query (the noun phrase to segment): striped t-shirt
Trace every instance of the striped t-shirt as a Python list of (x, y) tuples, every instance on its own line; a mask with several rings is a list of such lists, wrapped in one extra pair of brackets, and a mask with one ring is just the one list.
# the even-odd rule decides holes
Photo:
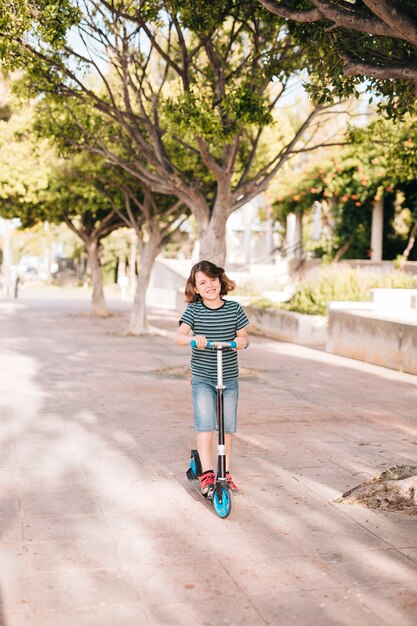
[[(184, 322), (191, 327), (194, 335), (202, 335), (211, 341), (232, 341), (236, 336), (236, 332), (246, 326), (249, 322), (247, 316), (238, 302), (230, 300), (223, 300), (223, 305), (215, 309), (210, 309), (201, 301), (189, 304), (180, 319), (179, 324)], [(191, 375), (213, 380), (217, 380), (217, 359), (216, 350), (192, 348), (191, 363)], [(230, 380), (239, 377), (237, 350), (224, 350), (223, 355), (223, 380)]]

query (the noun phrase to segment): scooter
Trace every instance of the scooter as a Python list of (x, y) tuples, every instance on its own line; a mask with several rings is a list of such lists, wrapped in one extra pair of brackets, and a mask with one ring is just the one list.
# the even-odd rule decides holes
[[(190, 466), (186, 473), (187, 477), (201, 497), (212, 502), (216, 513), (221, 518), (226, 518), (230, 513), (232, 505), (232, 494), (226, 479), (226, 450), (224, 432), (224, 399), (223, 370), (223, 350), (237, 347), (236, 342), (218, 342), (208, 341), (205, 348), (208, 349), (216, 349), (217, 353), (217, 374), (216, 397), (216, 413), (218, 425), (218, 444), (217, 449), (218, 457), (217, 474), (215, 484), (206, 494), (202, 494), (198, 477), (202, 472), (202, 468), (200, 458), (197, 450), (191, 450)], [(191, 346), (196, 347), (196, 340), (191, 340)]]

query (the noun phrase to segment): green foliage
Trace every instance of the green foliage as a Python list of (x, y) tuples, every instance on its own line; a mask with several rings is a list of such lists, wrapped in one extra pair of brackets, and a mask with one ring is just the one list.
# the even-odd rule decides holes
[(286, 218), (289, 213), (297, 213), (301, 214), (311, 209), (315, 201), (319, 201), (332, 194), (327, 193), (327, 187), (328, 179), (332, 171), (335, 164), (330, 161), (325, 161), (321, 163), (308, 166), (297, 172), (292, 171), (288, 172), (287, 177), (282, 180), (275, 203), (273, 203), (274, 213), (277, 220), (284, 224)]
[[(33, 116), (31, 109), (12, 116), (8, 122), (0, 122), (0, 213), (3, 217), (20, 219), (23, 228), (31, 227), (45, 220), (58, 224), (65, 220), (74, 221), (81, 229), (85, 235), (90, 235), (113, 210), (113, 205), (97, 184), (101, 176), (109, 177), (107, 168), (100, 159), (84, 155), (78, 155), (66, 160), (58, 158), (53, 146), (49, 140), (35, 135), (32, 128)], [(117, 222), (113, 219), (109, 224), (110, 231), (116, 226)], [(124, 203), (120, 198), (120, 207)], [(108, 234), (106, 230), (102, 236)]]
[[(306, 88), (316, 102), (334, 102), (339, 98), (358, 97), (364, 86), (371, 99), (375, 99), (379, 109), (389, 117), (401, 117), (408, 112), (416, 111), (415, 86), (411, 80), (372, 78), (372, 67), (379, 69), (406, 66), (414, 67), (417, 61), (416, 47), (401, 39), (378, 36), (345, 28), (329, 28), (329, 22), (323, 20), (322, 22), (304, 23), (288, 21), (289, 30), (299, 46), (307, 50), (305, 67), (308, 71)], [(367, 76), (345, 76), (344, 71), (345, 63), (343, 59), (348, 54), (353, 63), (358, 62), (370, 68)], [(314, 7), (312, 2), (301, 3), (297, 0), (285, 0), (285, 6), (297, 9)], [(416, 15), (416, 4), (414, 0), (406, 0), (400, 4), (406, 6), (402, 10), (410, 15)], [(364, 15), (374, 15), (363, 3), (350, 3), (358, 5), (352, 8), (352, 12), (357, 11)]]
[(331, 257), (341, 247), (350, 244), (345, 254), (348, 258), (366, 257), (369, 246), (369, 237), (373, 202), (378, 198), (379, 190), (386, 174), (385, 169), (381, 167), (375, 168), (373, 164), (374, 158), (371, 150), (356, 147), (334, 152), (334, 156), (319, 164), (307, 167), (296, 176), (292, 171), (287, 180), (282, 183), (280, 192), (273, 206), (276, 218), (284, 224), (287, 215), (291, 212), (303, 214), (312, 210), (315, 201), (324, 202), (323, 211), (326, 206), (328, 226), (331, 231), (332, 245), (326, 248)]
[(211, 143), (220, 145), (231, 140), (239, 132), (251, 126), (262, 127), (271, 124), (273, 120), (269, 109), (267, 100), (262, 100), (255, 94), (251, 85), (247, 84), (232, 85), (230, 92), (225, 94), (221, 111), (213, 106), (212, 100), (203, 92), (197, 95), (193, 92), (184, 93), (175, 98), (171, 97), (167, 98), (162, 108), (165, 115), (165, 119), (169, 127), (182, 135), (186, 140), (191, 141), (196, 137), (203, 137)]
[(401, 191), (403, 196), (400, 210), (409, 209), (412, 214), (408, 229), (417, 218), (417, 168), (414, 149), (417, 144), (417, 120), (407, 116), (400, 122), (394, 123), (388, 120), (380, 119), (366, 127), (353, 128), (349, 133), (350, 145), (334, 153), (321, 162), (307, 165), (295, 175), (291, 170), (281, 184), (273, 206), (276, 218), (284, 224), (288, 213), (309, 213), (315, 201), (325, 202), (332, 224), (332, 242), (331, 247), (318, 245), (316, 251), (319, 256), (321, 247), (323, 254), (334, 256), (339, 249), (345, 248), (344, 258), (366, 258), (369, 252), (372, 209), (374, 202), (384, 197), (384, 258), (394, 259), (406, 246), (406, 233), (397, 233), (395, 227), (399, 209), (395, 204), (396, 192)]
[[(303, 69), (303, 53), (288, 35), (285, 21), (276, 18), (257, 4), (243, 0), (203, 0), (197, 3), (190, 0), (145, 0), (139, 3), (114, 2), (57, 0), (49, 2), (21, 0), (23, 21), (18, 24), (17, 13), (13, 10), (4, 18), (2, 32), (8, 34), (0, 51), (0, 61), (9, 68), (25, 68), (24, 78), (17, 87), (22, 98), (41, 94), (39, 101), (45, 116), (40, 126), (50, 126), (47, 135), (60, 134), (62, 154), (84, 146), (106, 156), (111, 153), (127, 172), (141, 175), (170, 194), (191, 185), (194, 195), (199, 192), (202, 204), (207, 203), (209, 217), (219, 196), (214, 171), (227, 170), (233, 189), (258, 175), (264, 177), (262, 154), (263, 137), (259, 142), (258, 132), (266, 127), (276, 148), (267, 163), (271, 163), (281, 147), (283, 132), (273, 129), (272, 92), (281, 88), (278, 82)], [(27, 36), (29, 45), (21, 46), (21, 36)], [(206, 153), (202, 154), (200, 138), (205, 140)], [(87, 46), (78, 45), (81, 35)], [(279, 77), (273, 86), (269, 80)], [(233, 158), (226, 153), (229, 145)]]
[(222, 23), (233, 7), (234, 3), (233, 0), (214, 0), (210, 2), (196, 2), (192, 0), (174, 0), (166, 4), (170, 9), (178, 11), (182, 23), (184, 27), (202, 36), (208, 36), (214, 32)]
[(374, 288), (417, 288), (417, 282), (415, 278), (403, 272), (393, 272), (386, 274), (368, 272), (358, 269), (344, 268), (339, 265), (329, 267), (306, 279), (298, 286), (294, 295), (288, 304), (283, 306), (288, 310), (306, 314), (326, 315), (328, 301), (370, 301), (370, 290)]
[(69, 0), (38, 0), (34, 2), (27, 0), (3, 0), (0, 16), (0, 30), (3, 36), (2, 41), (6, 36), (11, 40), (25, 35), (28, 31), (32, 38), (38, 37), (52, 46), (62, 46), (65, 42), (67, 32), (70, 28), (79, 23), (81, 16), (80, 10), (76, 2)]
[[(48, 187), (42, 198), (42, 211), (48, 220), (59, 223), (66, 219), (74, 222), (88, 235), (92, 233), (113, 210), (113, 206), (109, 199), (100, 190), (97, 184), (103, 165), (100, 161), (85, 155), (79, 155), (70, 160), (62, 160), (58, 166), (54, 167), (50, 174)], [(119, 217), (119, 227), (121, 222)]]
[(271, 309), (282, 308), (282, 305), (280, 305), (274, 302), (270, 299), (266, 297), (261, 296), (253, 299), (250, 303), (250, 305), (256, 308), (263, 309)]
[[(7, 71), (26, 70), (31, 63), (35, 81), (42, 81), (47, 73), (52, 78), (52, 73), (48, 65), (42, 57), (43, 53), (49, 54), (52, 49), (62, 51), (66, 43), (68, 32), (80, 21), (81, 13), (77, 3), (71, 0), (38, 0), (34, 3), (30, 0), (2, 0), (2, 10), (0, 10), (0, 59), (3, 69)], [(26, 45), (21, 45), (20, 41), (42, 42), (39, 46), (40, 56), (30, 55)], [(60, 61), (59, 55), (52, 53), (53, 57), (57, 63), (57, 73)]]
[(40, 210), (42, 196), (48, 186), (49, 174), (52, 164), (56, 158), (51, 147), (46, 139), (37, 140), (31, 131), (32, 115), (29, 110), (14, 115), (7, 121), (0, 121), (0, 215), (7, 218), (19, 217), (24, 225), (33, 224), (32, 216), (36, 209)]
[(376, 120), (364, 128), (356, 128), (351, 130), (350, 135), (355, 150), (362, 150), (373, 151), (374, 165), (378, 165), (385, 170), (385, 178), (390, 185), (394, 186), (398, 184), (417, 180), (417, 162), (415, 157), (417, 142), (417, 118), (408, 115), (400, 122), (394, 123), (389, 120), (380, 119)]

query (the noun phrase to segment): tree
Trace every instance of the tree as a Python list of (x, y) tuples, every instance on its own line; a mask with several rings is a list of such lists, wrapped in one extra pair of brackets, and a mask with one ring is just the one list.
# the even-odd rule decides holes
[(415, 148), (417, 144), (417, 118), (406, 115), (399, 123), (394, 124), (388, 120), (378, 120), (372, 123), (368, 127), (355, 129), (351, 134), (354, 146), (367, 146), (367, 150), (375, 150), (374, 163), (379, 165), (379, 169), (385, 170), (385, 190), (391, 191), (389, 199), (393, 205), (395, 200), (407, 215), (402, 221), (402, 226), (407, 243), (403, 244), (402, 255), (398, 249), (394, 251), (399, 255), (400, 267), (407, 261), (415, 246), (417, 231), (417, 165), (415, 157)]
[[(123, 169), (154, 192), (176, 197), (193, 212), (196, 220), (202, 255), (222, 264), (225, 258), (225, 225), (230, 214), (267, 188), (271, 180), (294, 152), (309, 141), (308, 127), (323, 108), (323, 104), (311, 109), (293, 130), (288, 122), (280, 128), (273, 128), (273, 112), (286, 90), (289, 80), (305, 63), (302, 49), (297, 45), (284, 20), (277, 20), (252, 2), (224, 0), (194, 2), (190, 0), (145, 0), (139, 4), (120, 1), (94, 0), (85, 1), (57, 0), (46, 3), (9, 2), (9, 8), (0, 25), (3, 36), (0, 54), (6, 67), (24, 69), (32, 92), (43, 93), (45, 101), (61, 100), (79, 125), (85, 147)], [(112, 138), (113, 144), (128, 138), (129, 158), (108, 147), (105, 128), (78, 119), (73, 102), (87, 103), (124, 131)], [(262, 135), (276, 131), (276, 149), (267, 161), (259, 156)]]
[(322, 215), (326, 224), (326, 238), (315, 243), (315, 250), (318, 255), (322, 254), (337, 261), (344, 256), (354, 258), (366, 257), (369, 248), (372, 206), (384, 180), (385, 171), (372, 165), (367, 153), (359, 152), (357, 145), (354, 151), (349, 148), (329, 156), (319, 164), (309, 164), (295, 177), (293, 173), (283, 182), (273, 207), (278, 219), (283, 222), (288, 213), (310, 214), (316, 202), (320, 202)]
[[(150, 188), (124, 169), (115, 164), (113, 159), (103, 158), (100, 153), (94, 154), (92, 162), (85, 147), (86, 129), (88, 125), (90, 136), (93, 128), (95, 136), (99, 136), (106, 150), (106, 155), (111, 154), (119, 160), (128, 162), (133, 150), (132, 143), (122, 127), (115, 121), (108, 121), (102, 113), (93, 109), (84, 103), (75, 102), (71, 111), (61, 102), (46, 105), (43, 101), (36, 106), (36, 131), (40, 137), (46, 137), (54, 144), (61, 155), (69, 162), (72, 173), (70, 177), (77, 189), (87, 189), (92, 185), (101, 198), (112, 207), (117, 223), (134, 229), (137, 237), (140, 255), (140, 264), (129, 328), (132, 334), (141, 334), (147, 330), (146, 305), (146, 294), (153, 265), (157, 256), (183, 222), (190, 215), (188, 209), (175, 197), (154, 193)], [(73, 169), (76, 162), (80, 167)]]
[(27, 110), (14, 115), (7, 121), (0, 121), (0, 215), (7, 218), (19, 217), (25, 221), (34, 205), (39, 201), (40, 195), (48, 186), (49, 172), (55, 157), (50, 145), (46, 139), (35, 142), (31, 133), (32, 113)]
[(20, 219), (23, 228), (32, 226), (38, 222), (46, 220), (56, 223), (64, 222), (83, 242), (87, 251), (92, 281), (92, 311), (94, 315), (107, 315), (100, 264), (100, 240), (111, 232), (125, 223), (106, 197), (99, 193), (95, 185), (95, 180), (98, 170), (98, 164), (80, 157), (69, 162), (59, 158), (48, 139), (36, 137), (32, 131), (33, 111), (29, 109), (12, 116), (8, 122), (0, 122), (0, 213), (3, 217)]
[(101, 241), (111, 233), (124, 225), (124, 221), (119, 212), (114, 205), (97, 187), (97, 181), (102, 165), (99, 161), (93, 162), (84, 155), (79, 155), (70, 160), (63, 160), (51, 170), (48, 187), (41, 196), (39, 205), (32, 219), (39, 219), (39, 215), (52, 222), (58, 223), (63, 221), (74, 234), (81, 239), (87, 252), (92, 284), (92, 314), (98, 316), (108, 316), (108, 310), (105, 299), (101, 263)]
[(373, 203), (384, 198), (384, 258), (394, 258), (403, 250), (404, 259), (408, 258), (413, 248), (417, 229), (417, 171), (415, 159), (415, 147), (417, 140), (417, 123), (411, 118), (407, 117), (400, 122), (394, 123), (389, 120), (378, 120), (365, 127), (359, 127), (349, 131), (350, 145), (330, 155), (320, 163), (307, 164), (295, 177), (292, 171), (281, 182), (274, 205), (277, 218), (283, 222), (289, 212), (309, 213), (316, 201), (327, 204), (330, 210), (332, 233), (330, 242), (318, 242), (318, 246), (336, 261), (344, 256), (352, 258), (366, 257), (369, 250)]
[(301, 3), (297, 0), (258, 0), (264, 7), (277, 16), (293, 22), (293, 34), (299, 42), (309, 43), (308, 68), (311, 79), (309, 89), (314, 97), (330, 100), (336, 95), (340, 97), (357, 92), (358, 86), (364, 83), (368, 91), (374, 92), (384, 100), (384, 106), (390, 115), (401, 115), (408, 110), (414, 109), (417, 81), (417, 2), (413, 0), (306, 0)]
[[(150, 189), (143, 186), (135, 179), (125, 173), (113, 169), (105, 179), (97, 183), (100, 190), (108, 199), (126, 226), (133, 228), (137, 236), (140, 259), (140, 264), (129, 328), (131, 334), (136, 335), (146, 332), (147, 328), (146, 305), (146, 293), (155, 259), (188, 216), (188, 211), (183, 211), (181, 201), (171, 197), (153, 193)], [(123, 211), (120, 207), (120, 195), (123, 199)]]

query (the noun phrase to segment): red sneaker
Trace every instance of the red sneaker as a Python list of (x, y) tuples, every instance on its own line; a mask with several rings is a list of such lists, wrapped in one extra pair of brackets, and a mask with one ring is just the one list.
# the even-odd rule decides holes
[(200, 475), (199, 477), (201, 492), (204, 496), (205, 495), (207, 494), (210, 488), (214, 487), (215, 481), (215, 475), (213, 470), (208, 470)]
[(232, 491), (238, 491), (238, 487), (237, 486), (234, 482), (229, 472), (226, 472), (226, 477), (229, 487)]

